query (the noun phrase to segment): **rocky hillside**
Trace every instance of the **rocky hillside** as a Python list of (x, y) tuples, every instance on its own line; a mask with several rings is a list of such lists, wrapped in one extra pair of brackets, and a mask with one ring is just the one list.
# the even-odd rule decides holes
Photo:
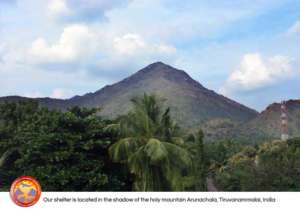
[[(280, 115), (281, 115), (281, 103), (274, 103), (270, 105), (262, 112), (255, 118), (251, 120), (247, 123), (241, 126), (239, 133), (246, 138), (249, 139), (255, 140), (256, 137), (262, 140), (267, 139), (280, 139), (281, 133)], [(289, 135), (292, 137), (300, 136), (300, 100), (290, 100), (286, 102), (288, 119), (288, 123)]]
[(131, 76), (115, 84), (105, 87), (97, 92), (74, 98), (68, 101), (73, 105), (89, 107), (99, 106), (103, 108), (102, 114), (107, 117), (111, 118), (127, 113), (131, 106), (130, 99), (136, 96), (146, 93), (150, 94), (153, 93), (164, 99), (167, 106), (171, 107), (172, 116), (184, 127), (191, 128), (197, 127), (209, 120), (217, 118), (229, 119), (241, 122), (245, 122), (257, 116), (257, 112), (238, 103), (203, 87), (201, 84), (194, 80), (185, 72), (159, 62), (150, 65)]

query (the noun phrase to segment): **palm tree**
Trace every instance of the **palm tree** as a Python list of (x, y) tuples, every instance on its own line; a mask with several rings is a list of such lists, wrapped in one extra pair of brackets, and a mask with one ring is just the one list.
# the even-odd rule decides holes
[(144, 94), (143, 97), (137, 97), (131, 100), (133, 104), (133, 110), (128, 114), (120, 119), (118, 124), (112, 125), (108, 128), (118, 130), (121, 139), (109, 148), (110, 155), (113, 161), (127, 164), (130, 171), (135, 176), (134, 185), (134, 190), (141, 191), (179, 191), (185, 189), (185, 184), (184, 179), (191, 164), (191, 158), (187, 150), (182, 147), (183, 141), (178, 135), (178, 126), (170, 119), (170, 112), (169, 108), (163, 111), (156, 96)]
[(206, 189), (206, 183), (207, 171), (205, 158), (204, 151), (204, 145), (203, 141), (204, 135), (203, 131), (200, 129), (194, 134), (192, 133), (188, 135), (185, 141), (185, 144), (192, 157), (193, 161), (192, 160), (193, 165), (191, 173), (191, 180), (190, 178), (191, 184), (190, 183), (191, 188), (188, 190), (203, 191), (207, 190)]

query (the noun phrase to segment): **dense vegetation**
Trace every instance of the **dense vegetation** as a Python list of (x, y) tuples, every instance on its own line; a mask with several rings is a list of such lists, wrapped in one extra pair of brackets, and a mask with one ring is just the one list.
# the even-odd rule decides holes
[(280, 141), (280, 140), (264, 143), (259, 146), (254, 147), (252, 146), (245, 146), (241, 147), (240, 151), (226, 159), (223, 163), (216, 168), (216, 180), (221, 188), (226, 191), (300, 191), (300, 138), (295, 138), (287, 141)]
[(194, 133), (189, 133), (183, 130), (172, 120), (169, 108), (163, 106), (163, 102), (154, 95), (146, 95), (132, 99), (132, 108), (129, 113), (111, 121), (102, 119), (97, 113), (102, 110), (75, 107), (64, 112), (43, 108), (33, 101), (27, 101), (12, 103), (4, 103), (0, 105), (0, 190), (8, 190), (13, 180), (22, 175), (27, 175), (35, 177), (39, 180), (44, 191), (207, 191), (206, 177), (214, 178), (218, 188), (225, 191), (300, 191), (300, 139), (296, 138), (285, 141), (273, 141), (254, 146), (231, 140), (203, 143), (203, 134), (201, 130)]
[(97, 110), (80, 109), (75, 107), (67, 112), (50, 111), (46, 109), (38, 107), (38, 104), (32, 101), (27, 102), (9, 103), (1, 105), (0, 110), (0, 151), (1, 155), (0, 164), (0, 176), (1, 182), (0, 186), (2, 190), (8, 190), (13, 180), (22, 175), (28, 175), (36, 177), (42, 184), (43, 190), (52, 191), (72, 191), (107, 190), (111, 191), (120, 190), (131, 190), (131, 183), (129, 174), (118, 165), (112, 163), (109, 158), (107, 151), (108, 147), (114, 142), (115, 136), (105, 130), (106, 125), (109, 123), (94, 115)]
[(164, 110), (156, 97), (144, 95), (144, 97), (132, 99), (134, 110), (114, 121), (103, 120), (96, 115), (99, 110), (74, 107), (66, 112), (54, 111), (39, 107), (35, 101), (27, 101), (15, 103), (5, 103), (0, 106), (0, 177), (2, 190), (8, 190), (13, 180), (22, 175), (28, 175), (36, 177), (41, 183), (43, 190), (50, 191), (115, 191), (119, 190), (126, 191), (135, 190), (144, 191), (205, 190), (205, 178), (203, 165), (200, 158), (203, 153), (202, 136), (189, 136), (189, 141), (185, 142), (179, 128), (170, 117), (168, 108)]

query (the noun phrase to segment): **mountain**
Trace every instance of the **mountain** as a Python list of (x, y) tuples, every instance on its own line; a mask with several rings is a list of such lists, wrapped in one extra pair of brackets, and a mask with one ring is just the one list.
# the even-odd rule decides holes
[(32, 98), (17, 96), (7, 96), (3, 97), (0, 97), (0, 103), (3, 102), (15, 102), (29, 100), (33, 100), (38, 101), (41, 106), (50, 108), (51, 109), (66, 110), (69, 106), (68, 100), (59, 99), (49, 98)]
[[(259, 115), (256, 111), (251, 109), (202, 86), (201, 84), (194, 80), (185, 72), (174, 68), (161, 62), (156, 62), (140, 70), (131, 76), (115, 84), (106, 86), (98, 91), (81, 96), (76, 96), (68, 100), (64, 100), (45, 98), (41, 98), (37, 99), (42, 106), (64, 110), (71, 106), (90, 107), (102, 107), (101, 115), (108, 118), (113, 118), (126, 113), (130, 110), (131, 106), (130, 99), (144, 93), (153, 93), (166, 100), (165, 104), (171, 108), (171, 114), (180, 125), (185, 128), (197, 128), (209, 121), (217, 119), (234, 121), (235, 122), (247, 122)], [(27, 98), (13, 97), (5, 97), (0, 100), (23, 100)]]
[[(247, 123), (242, 125), (239, 129), (238, 133), (245, 138), (249, 140), (256, 141), (256, 139), (262, 140), (273, 139), (280, 139), (281, 133), (281, 121), (280, 117), (281, 113), (281, 103), (274, 103), (270, 105), (255, 118), (251, 120)], [(289, 135), (292, 137), (300, 136), (300, 100), (290, 100), (286, 101), (288, 124)]]
[(227, 98), (212, 91), (207, 89), (191, 78), (188, 74), (181, 70), (176, 69), (160, 62), (157, 62), (146, 67), (129, 77), (113, 85), (105, 87), (94, 93), (71, 99), (70, 102), (74, 105), (89, 107), (99, 106), (103, 108), (102, 115), (109, 118), (113, 118), (121, 114), (127, 113), (131, 107), (130, 99), (138, 95), (145, 93), (153, 93), (166, 100), (165, 104), (171, 108), (171, 112), (173, 116), (183, 127), (190, 128), (197, 127), (209, 120), (217, 118), (227, 118), (236, 121), (245, 122), (255, 117), (257, 112)]

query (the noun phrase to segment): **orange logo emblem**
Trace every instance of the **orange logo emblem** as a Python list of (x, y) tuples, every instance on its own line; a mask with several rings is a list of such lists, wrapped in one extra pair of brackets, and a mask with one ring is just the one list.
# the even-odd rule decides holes
[(37, 203), (40, 197), (41, 193), (41, 188), (39, 183), (33, 177), (27, 176), (24, 176), (17, 178), (13, 183), (10, 190), (10, 196), (14, 203), (22, 207), (28, 207), (33, 205)]

